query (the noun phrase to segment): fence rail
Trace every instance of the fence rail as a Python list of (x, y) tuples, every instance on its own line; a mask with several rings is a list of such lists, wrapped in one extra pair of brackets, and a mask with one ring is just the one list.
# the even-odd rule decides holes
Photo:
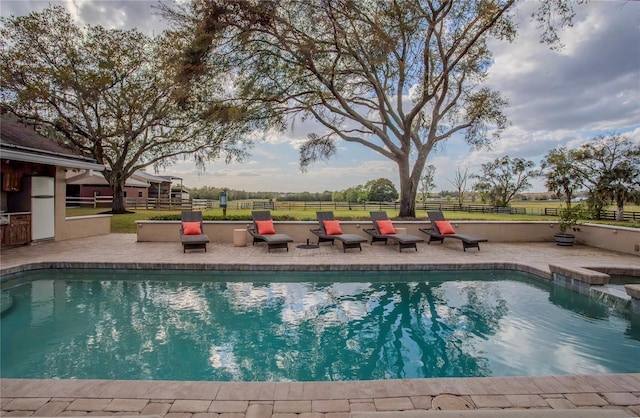
[[(610, 220), (615, 221), (616, 217), (617, 211), (611, 210), (601, 210), (599, 218), (601, 220)], [(640, 220), (640, 212), (634, 211), (623, 211), (623, 217), (624, 221), (635, 221)], [(544, 208), (544, 215), (549, 216), (559, 216), (559, 208)]]
[[(228, 210), (292, 210), (311, 211), (334, 210), (353, 210), (360, 211), (391, 210), (398, 211), (401, 203), (395, 202), (324, 202), (320, 201), (308, 202), (286, 201), (256, 201), (244, 200), (242, 201), (231, 201), (228, 205)], [(416, 204), (416, 211), (426, 211), (437, 210), (453, 212), (480, 213), (545, 216), (558, 217), (559, 208), (539, 208), (505, 207), (486, 205), (461, 205), (449, 203), (420, 202)], [(125, 198), (125, 205), (127, 209), (169, 210), (203, 210), (220, 208), (219, 200), (203, 199), (169, 199), (147, 198)], [(91, 207), (96, 208), (103, 207), (107, 208), (112, 205), (112, 196), (97, 196), (95, 197), (67, 197), (67, 207)], [(634, 211), (625, 211), (622, 218), (626, 221), (640, 221), (640, 212)], [(616, 220), (616, 210), (601, 210), (599, 219), (606, 220)]]
[[(169, 210), (200, 210), (213, 209), (219, 207), (219, 202), (205, 199), (151, 198), (125, 198), (125, 207), (128, 209)], [(71, 208), (75, 207), (110, 208), (113, 201), (113, 196), (97, 196), (95, 197), (67, 197), (66, 202), (66, 206)]]
[[(399, 210), (401, 204), (397, 202), (280, 202), (254, 201), (252, 202), (243, 202), (238, 209), (303, 210), (368, 210)], [(421, 203), (416, 205), (416, 209), (426, 211), (435, 210), (465, 212), (488, 213), (515, 214), (527, 214), (526, 208), (512, 207), (502, 207), (486, 205), (463, 205), (435, 203)]]

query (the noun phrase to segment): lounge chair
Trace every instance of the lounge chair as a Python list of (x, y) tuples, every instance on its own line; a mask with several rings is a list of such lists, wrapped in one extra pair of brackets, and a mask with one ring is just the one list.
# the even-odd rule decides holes
[(480, 250), (479, 242), (488, 242), (487, 238), (476, 236), (456, 233), (454, 229), (446, 219), (441, 211), (429, 211), (428, 214), (431, 224), (431, 228), (419, 228), (420, 231), (430, 236), (428, 243), (437, 242), (443, 243), (445, 238), (451, 238), (460, 240), (462, 242), (464, 252), (468, 248), (476, 248)]
[(383, 210), (379, 212), (370, 212), (370, 216), (373, 222), (374, 228), (368, 228), (363, 230), (371, 236), (371, 245), (375, 242), (383, 242), (386, 244), (389, 239), (394, 240), (398, 243), (399, 251), (405, 248), (414, 248), (417, 252), (417, 243), (425, 241), (423, 238), (409, 234), (397, 234), (393, 226), (387, 215)]
[(359, 248), (362, 252), (361, 243), (367, 241), (367, 239), (357, 234), (344, 234), (340, 228), (339, 221), (335, 220), (333, 212), (317, 212), (317, 217), (320, 227), (315, 229), (311, 229), (311, 232), (318, 236), (319, 240), (318, 244), (322, 242), (329, 242), (333, 245), (335, 240), (341, 241), (343, 246), (343, 252), (350, 248)]
[(269, 211), (253, 211), (252, 216), (254, 224), (248, 228), (248, 231), (253, 238), (253, 246), (257, 242), (266, 242), (268, 249), (268, 253), (272, 249), (284, 248), (288, 251), (288, 243), (294, 241), (291, 237), (285, 234), (277, 234), (273, 226), (273, 221)]
[(183, 254), (188, 249), (204, 249), (205, 253), (207, 250), (206, 245), (210, 242), (208, 236), (204, 234), (203, 230), (202, 215), (201, 211), (183, 211), (181, 217), (182, 221), (180, 231), (180, 236), (183, 247)]

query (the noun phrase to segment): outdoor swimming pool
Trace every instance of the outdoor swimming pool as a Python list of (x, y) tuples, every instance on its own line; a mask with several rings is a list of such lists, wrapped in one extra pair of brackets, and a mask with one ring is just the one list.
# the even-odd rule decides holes
[(433, 272), (254, 272), (184, 271), (50, 270), (30, 273), (24, 283), (4, 291), (12, 295), (13, 305), (1, 318), (0, 375), (7, 378), (62, 378), (249, 381), (323, 381), (466, 376), (470, 377), (599, 373), (631, 373), (640, 371), (640, 329), (624, 317), (595, 300), (540, 282), (528, 274), (498, 271)]

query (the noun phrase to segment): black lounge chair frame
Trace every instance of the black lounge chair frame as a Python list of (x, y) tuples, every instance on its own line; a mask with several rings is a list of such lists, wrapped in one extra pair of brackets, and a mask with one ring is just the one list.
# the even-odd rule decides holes
[(451, 238), (461, 240), (465, 253), (467, 248), (477, 248), (479, 252), (480, 250), (479, 242), (488, 242), (488, 239), (482, 237), (464, 234), (441, 234), (435, 222), (436, 221), (444, 221), (446, 219), (441, 211), (427, 211), (431, 224), (431, 228), (419, 228), (420, 231), (430, 236), (428, 243), (437, 242), (443, 243), (445, 238)]
[(186, 249), (203, 249), (207, 253), (207, 243), (210, 243), (208, 236), (204, 234), (202, 218), (202, 212), (198, 211), (183, 211), (181, 215), (181, 222), (200, 222), (200, 227), (201, 235), (184, 235), (184, 230), (181, 223), (180, 232), (180, 236), (183, 247), (183, 253), (186, 253)]
[(320, 227), (309, 230), (318, 237), (318, 244), (325, 242), (331, 242), (331, 245), (334, 245), (334, 240), (338, 240), (343, 244), (343, 253), (348, 249), (357, 248), (362, 251), (361, 243), (367, 241), (367, 239), (357, 234), (350, 234), (328, 235), (326, 232), (323, 221), (328, 220), (335, 220), (333, 212), (329, 211), (317, 212), (317, 217)]
[(285, 234), (272, 234), (262, 235), (258, 233), (258, 229), (256, 221), (264, 221), (272, 219), (270, 211), (253, 211), (252, 214), (253, 222), (253, 226), (248, 227), (248, 232), (253, 238), (252, 246), (253, 245), (258, 242), (266, 242), (269, 253), (273, 249), (284, 249), (289, 250), (288, 243), (294, 241), (291, 237)]
[(369, 213), (375, 228), (368, 228), (362, 229), (371, 236), (371, 246), (375, 242), (384, 242), (386, 245), (389, 238), (396, 241), (400, 252), (406, 248), (414, 248), (417, 252), (417, 243), (425, 241), (423, 238), (409, 234), (381, 234), (377, 222), (379, 220), (389, 220), (389, 219), (385, 211), (373, 211)]

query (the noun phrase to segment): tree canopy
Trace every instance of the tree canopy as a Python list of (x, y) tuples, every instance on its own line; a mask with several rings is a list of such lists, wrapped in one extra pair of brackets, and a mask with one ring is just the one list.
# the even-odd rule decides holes
[(532, 183), (529, 181), (540, 173), (535, 167), (535, 163), (518, 157), (512, 158), (508, 156), (504, 156), (493, 161), (482, 165), (481, 169), (482, 173), (471, 177), (479, 179), (474, 188), (492, 203), (497, 206), (508, 206), (510, 202), (516, 195), (530, 188)]
[(424, 203), (428, 197), (431, 190), (433, 190), (436, 186), (435, 179), (435, 175), (436, 167), (433, 165), (426, 165), (424, 169), (423, 174), (420, 179), (420, 191), (422, 195), (422, 202)]
[(582, 177), (576, 166), (576, 152), (565, 148), (552, 149), (546, 154), (545, 159), (542, 163), (542, 170), (543, 174), (546, 178), (546, 186), (549, 191), (555, 192), (558, 198), (564, 198), (566, 206), (570, 208), (573, 195), (582, 185)]
[(468, 168), (465, 167), (464, 171), (458, 167), (452, 180), (449, 180), (451, 184), (455, 186), (455, 189), (457, 193), (458, 204), (461, 208), (463, 206), (465, 194), (467, 187), (467, 182), (470, 177), (468, 172)]
[[(358, 2), (351, 0), (319, 1), (297, 0), (265, 0), (258, 2), (242, 0), (195, 0), (180, 9), (165, 8), (165, 14), (177, 23), (196, 28), (186, 53), (183, 69), (184, 79), (194, 81), (208, 72), (207, 63), (214, 57), (223, 57), (236, 68), (235, 79), (238, 93), (248, 102), (259, 101), (279, 110), (274, 114), (316, 119), (325, 131), (310, 134), (300, 150), (300, 163), (303, 170), (315, 161), (329, 158), (337, 152), (337, 140), (365, 146), (394, 162), (398, 166), (401, 200), (400, 217), (415, 217), (415, 200), (420, 180), (427, 157), (437, 144), (456, 134), (463, 135), (471, 146), (478, 147), (488, 144), (506, 127), (507, 121), (501, 109), (507, 103), (498, 93), (481, 85), (492, 60), (487, 44), (489, 37), (511, 40), (516, 32), (510, 13), (516, 0), (447, 1), (417, 0)], [(543, 1), (537, 16), (543, 30), (543, 40), (553, 42), (556, 29), (569, 22), (572, 12), (569, 3), (558, 0)]]
[(27, 16), (2, 18), (0, 22), (0, 75), (2, 82), (0, 97), (3, 107), (18, 116), (36, 123), (48, 134), (94, 158), (106, 166), (105, 177), (114, 190), (113, 212), (124, 212), (124, 185), (127, 178), (136, 171), (145, 167), (166, 165), (187, 154), (193, 155), (198, 163), (222, 156), (230, 159), (243, 157), (246, 144), (245, 135), (254, 122), (260, 122), (260, 107), (245, 103), (241, 105), (231, 100), (225, 91), (224, 78), (211, 73), (184, 91), (185, 86), (174, 82), (180, 71), (178, 55), (182, 50), (184, 37), (175, 32), (166, 32), (155, 38), (148, 37), (137, 31), (108, 30), (100, 26), (78, 26), (62, 6), (54, 6)]
[(372, 201), (382, 202), (386, 202), (395, 201), (398, 197), (398, 193), (392, 181), (386, 178), (381, 178), (369, 181), (365, 186), (365, 188), (367, 195), (367, 200)]
[(616, 219), (622, 221), (624, 204), (627, 199), (636, 191), (640, 189), (640, 145), (632, 143), (629, 139), (622, 135), (615, 133), (600, 135), (587, 142), (574, 151), (575, 167), (581, 177), (581, 184), (589, 190), (589, 204), (597, 218), (603, 206), (612, 200), (616, 203), (617, 209)]

